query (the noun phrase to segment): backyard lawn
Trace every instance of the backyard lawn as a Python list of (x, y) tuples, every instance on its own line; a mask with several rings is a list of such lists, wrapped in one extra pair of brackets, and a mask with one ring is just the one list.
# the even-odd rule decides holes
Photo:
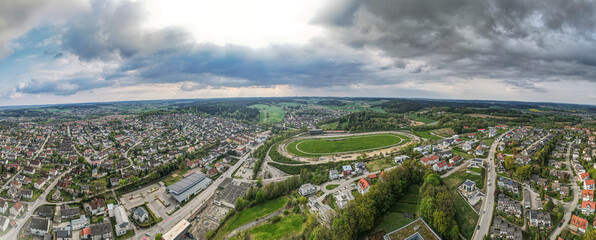
[(462, 196), (458, 193), (457, 189), (467, 178), (477, 183), (477, 187), (482, 188), (485, 182), (481, 178), (481, 176), (465, 173), (465, 168), (443, 179), (445, 183), (450, 190), (454, 200), (455, 200), (456, 212), (456, 221), (460, 229), (460, 232), (465, 238), (470, 239), (474, 231), (474, 228), (478, 220), (479, 216), (472, 208)]
[[(399, 198), (389, 211), (384, 215), (382, 220), (373, 232), (377, 232), (382, 231), (387, 233), (402, 227), (408, 224), (417, 218), (418, 214), (417, 215), (419, 204), (418, 200), (419, 196), (419, 186), (411, 186), (408, 190), (403, 196)], [(413, 214), (415, 215), (413, 219), (410, 219), (403, 216), (403, 212)]]

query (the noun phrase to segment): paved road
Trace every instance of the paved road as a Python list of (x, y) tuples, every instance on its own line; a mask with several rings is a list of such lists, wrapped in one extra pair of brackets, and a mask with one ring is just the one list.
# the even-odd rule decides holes
[[(556, 230), (551, 233), (550, 239), (552, 240), (556, 239), (563, 229), (567, 227), (568, 223), (571, 219), (571, 215), (573, 210), (577, 208), (578, 202), (579, 187), (577, 186), (575, 178), (571, 169), (571, 165), (570, 158), (571, 148), (572, 144), (569, 144), (566, 155), (566, 163), (568, 171), (571, 177), (572, 186), (573, 192), (573, 198), (572, 202), (565, 205), (565, 209), (564, 222), (562, 226), (557, 228)], [(558, 226), (558, 223), (553, 223), (554, 227)]]
[(496, 187), (496, 168), (493, 160), (496, 149), (503, 136), (505, 136), (507, 132), (506, 132), (496, 138), (492, 145), (488, 154), (488, 158), (483, 160), (488, 161), (488, 171), (487, 176), (490, 180), (489, 182), (487, 178), (487, 189), (484, 200), (480, 209), (479, 214), (480, 216), (475, 229), (472, 239), (477, 240), (481, 240), (484, 236), (488, 234), (493, 214), (494, 204), (494, 194)]
[[(135, 230), (135, 235), (133, 239), (142, 239), (146, 234), (150, 237), (147, 239), (154, 239), (155, 235), (159, 233), (165, 233), (169, 230), (182, 219), (189, 219), (193, 215), (195, 210), (199, 209), (201, 205), (205, 204), (210, 197), (214, 194), (218, 187), (225, 178), (232, 177), (233, 172), (239, 167), (240, 167), (244, 160), (250, 156), (250, 154), (245, 154), (247, 155), (242, 156), (239, 161), (227, 170), (208, 187), (197, 195), (194, 199), (190, 200), (186, 205), (177, 211), (168, 218), (163, 221), (155, 226), (151, 228), (145, 229)], [(204, 236), (199, 236), (200, 239)], [(267, 182), (264, 179), (263, 182)]]
[(463, 163), (458, 166), (457, 166), (443, 174), (440, 176), (443, 178), (447, 177), (463, 168), (463, 167), (467, 167), (469, 162), (472, 160), (470, 159), (468, 159), (463, 162)]
[[(43, 150), (52, 132), (50, 132), (46, 137), (43, 144), (41, 146), (33, 157), (32, 159), (34, 159), (38, 157), (39, 155)], [(2, 189), (6, 189), (10, 188), (7, 186), (13, 181), (16, 176), (22, 173), (23, 169), (22, 167), (18, 172), (11, 177), (2, 187)]]
[(65, 171), (50, 184), (34, 203), (28, 203), (28, 210), (24, 217), (20, 219), (17, 219), (17, 226), (4, 235), (0, 240), (10, 240), (17, 239), (19, 233), (24, 224), (33, 214), (34, 211), (40, 206), (48, 203), (46, 200), (48, 194), (55, 186), (62, 177), (69, 173), (75, 167), (72, 167)]

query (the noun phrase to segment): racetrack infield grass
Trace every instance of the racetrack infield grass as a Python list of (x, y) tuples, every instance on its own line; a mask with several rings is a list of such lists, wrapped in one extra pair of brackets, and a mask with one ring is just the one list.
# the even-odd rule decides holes
[(275, 199), (267, 201), (249, 208), (247, 208), (229, 218), (219, 230), (213, 239), (222, 239), (226, 237), (230, 232), (239, 227), (245, 224), (255, 220), (259, 218), (264, 217), (280, 209), (285, 206), (288, 200), (286, 197), (280, 197)]
[(315, 157), (343, 153), (364, 152), (387, 148), (397, 145), (403, 144), (410, 140), (408, 137), (396, 134), (385, 133), (383, 134), (372, 134), (352, 136), (327, 138), (312, 138), (295, 141), (287, 145), (287, 151), (292, 154), (305, 157)]
[(282, 239), (282, 237), (292, 234), (296, 234), (302, 231), (303, 226), (305, 218), (300, 214), (294, 214), (283, 217), (280, 221), (272, 224), (267, 222), (248, 231), (251, 239), (256, 240)]

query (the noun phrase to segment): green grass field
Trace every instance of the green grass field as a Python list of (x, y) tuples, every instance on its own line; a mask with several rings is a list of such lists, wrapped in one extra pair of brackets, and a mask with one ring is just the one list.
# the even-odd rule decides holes
[(324, 130), (333, 130), (337, 129), (338, 126), (338, 122), (336, 121), (334, 122), (333, 122), (325, 124), (320, 125), (319, 128), (320, 128)]
[[(255, 105), (250, 106), (258, 109), (260, 113), (259, 116), (259, 123), (266, 123), (281, 122), (285, 114), (285, 111), (282, 106), (275, 105), (261, 104), (255, 104)], [(267, 114), (269, 114), (269, 118), (267, 118)]]
[(377, 159), (379, 160), (369, 161), (365, 163), (367, 169), (372, 172), (383, 169), (391, 167), (396, 165), (398, 164), (391, 160), (388, 161), (384, 159)]
[(483, 188), (484, 182), (480, 176), (465, 173), (465, 170), (461, 170), (443, 179), (452, 194), (455, 201), (456, 209), (456, 221), (460, 229), (460, 233), (467, 239), (471, 239), (476, 224), (478, 220), (479, 216), (466, 201), (457, 191), (457, 187), (463, 183), (467, 178), (475, 182), (479, 188)]
[(426, 124), (434, 122), (436, 122), (436, 120), (430, 118), (419, 116), (421, 117), (414, 115), (407, 115), (406, 118), (416, 121), (418, 121)]
[(257, 240), (264, 239), (262, 240), (275, 239), (280, 239), (283, 237), (293, 233), (298, 233), (302, 230), (304, 223), (305, 218), (299, 214), (293, 214), (287, 216), (283, 218), (278, 222), (272, 224), (270, 223), (266, 223), (250, 230), (249, 233), (252, 239)]
[(406, 143), (409, 139), (407, 137), (395, 134), (370, 134), (368, 135), (351, 136), (334, 138), (308, 139), (304, 139), (293, 142), (287, 145), (288, 152), (298, 156), (313, 157), (341, 153), (365, 151), (380, 149)]
[(330, 184), (326, 186), (327, 191), (328, 190), (331, 190), (336, 188), (340, 185), (338, 184)]
[(223, 239), (228, 233), (241, 226), (247, 223), (270, 214), (280, 209), (285, 206), (288, 200), (286, 197), (280, 197), (246, 209), (236, 214), (228, 219), (220, 229), (215, 236), (214, 239)]
[(419, 186), (412, 186), (405, 192), (403, 196), (399, 198), (389, 211), (383, 217), (383, 218), (376, 227), (375, 232), (382, 231), (387, 233), (402, 227), (408, 224), (417, 218), (410, 219), (403, 217), (402, 213), (405, 212), (417, 215), (418, 210)]
[(433, 140), (438, 140), (442, 139), (441, 137), (429, 134), (429, 133), (434, 130), (426, 130), (428, 131), (413, 131), (417, 136), (428, 139)]

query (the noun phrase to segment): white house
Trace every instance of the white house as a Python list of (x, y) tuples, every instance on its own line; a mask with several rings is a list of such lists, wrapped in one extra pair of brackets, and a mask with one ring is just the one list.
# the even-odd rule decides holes
[(337, 170), (330, 170), (329, 173), (329, 179), (331, 180), (335, 180), (341, 178), (341, 176)]
[(148, 220), (148, 213), (143, 206), (138, 206), (134, 211), (133, 215), (134, 219), (141, 223), (142, 223)]
[(299, 193), (303, 196), (307, 196), (313, 194), (318, 191), (317, 187), (309, 183), (305, 184), (303, 184), (299, 189)]
[(125, 234), (131, 227), (131, 225), (129, 221), (125, 210), (123, 206), (119, 206), (114, 209), (114, 213), (116, 220), (115, 230), (116, 232), (116, 236), (121, 236)]

